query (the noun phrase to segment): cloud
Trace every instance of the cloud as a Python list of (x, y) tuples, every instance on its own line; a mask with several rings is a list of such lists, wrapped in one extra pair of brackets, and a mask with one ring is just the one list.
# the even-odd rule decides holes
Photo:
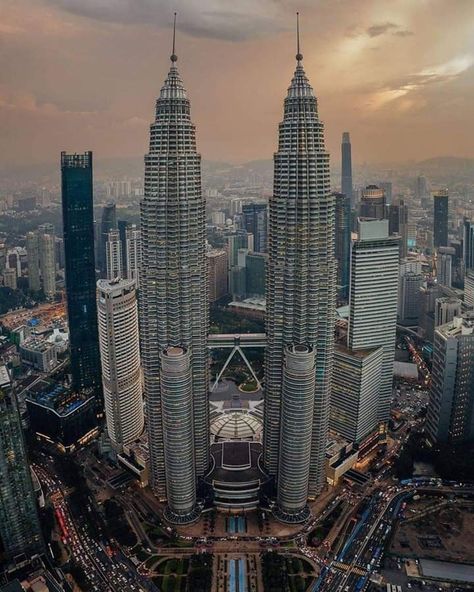
[(406, 37), (414, 35), (414, 34), (412, 31), (408, 30), (404, 30), (400, 29), (392, 33), (392, 35), (400, 37)]
[(46, 0), (51, 4), (76, 15), (92, 19), (121, 24), (146, 24), (159, 27), (170, 27), (174, 11), (178, 12), (177, 28), (192, 36), (212, 38), (231, 41), (242, 41), (285, 30), (289, 26), (284, 24), (284, 20), (291, 22), (286, 16), (292, 14), (287, 2), (284, 9), (279, 0), (237, 0), (157, 0)]
[[(406, 96), (419, 90), (428, 85), (445, 82), (455, 79), (470, 68), (474, 63), (474, 55), (461, 55), (443, 63), (431, 67), (425, 68), (419, 72), (408, 76), (404, 78), (395, 80), (373, 95), (369, 106), (373, 109), (378, 109), (391, 102)], [(414, 102), (407, 103), (412, 106)]]
[(377, 37), (400, 27), (396, 24), (391, 22), (384, 22), (386, 23), (376, 24), (372, 25), (365, 30), (366, 34), (370, 37)]

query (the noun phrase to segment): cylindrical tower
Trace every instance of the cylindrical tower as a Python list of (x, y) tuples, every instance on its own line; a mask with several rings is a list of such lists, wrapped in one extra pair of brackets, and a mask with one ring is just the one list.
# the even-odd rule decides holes
[(276, 514), (279, 519), (286, 522), (301, 522), (307, 519), (309, 515), (309, 510), (307, 505), (313, 419), (315, 380), (315, 353), (313, 348), (305, 345), (291, 345), (286, 348), (283, 375), (281, 421), (281, 437), (278, 476), (278, 509)]
[(55, 239), (54, 235), (44, 233), (39, 235), (39, 255), (41, 271), (43, 291), (48, 298), (53, 298), (56, 292), (56, 260), (55, 256), (56, 252)]
[(167, 497), (168, 503), (165, 515), (168, 521), (180, 524), (192, 521), (198, 517), (196, 510), (196, 492), (193, 423), (192, 384), (190, 357), (189, 351), (181, 347), (169, 347), (161, 353), (160, 359), (161, 365), (161, 395), (163, 426)]
[(135, 284), (134, 280), (98, 280), (97, 285), (97, 300), (99, 337), (102, 371), (102, 379), (107, 428), (110, 439), (118, 452), (122, 451), (124, 445), (131, 443), (141, 435), (144, 425), (143, 403), (140, 370), (140, 359), (137, 304)]

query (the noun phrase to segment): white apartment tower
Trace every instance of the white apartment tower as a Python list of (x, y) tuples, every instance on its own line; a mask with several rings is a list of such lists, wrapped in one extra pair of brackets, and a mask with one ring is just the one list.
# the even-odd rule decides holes
[(111, 280), (123, 277), (122, 251), (119, 230), (113, 229), (108, 232), (105, 245), (106, 267), (107, 279)]
[(109, 436), (117, 452), (122, 452), (123, 446), (129, 444), (138, 438), (143, 431), (144, 419), (140, 362), (137, 297), (134, 280), (120, 279), (98, 280), (97, 285), (97, 302), (99, 337), (106, 422)]
[(141, 262), (141, 236), (140, 229), (134, 224), (127, 226), (125, 233), (125, 239), (126, 243), (125, 246), (126, 268), (124, 271), (125, 276), (129, 279), (134, 279), (136, 282), (137, 288), (139, 288), (139, 273)]
[(48, 298), (53, 298), (56, 292), (56, 246), (55, 235), (47, 233), (43, 233), (39, 235), (39, 257), (41, 272), (43, 291)]

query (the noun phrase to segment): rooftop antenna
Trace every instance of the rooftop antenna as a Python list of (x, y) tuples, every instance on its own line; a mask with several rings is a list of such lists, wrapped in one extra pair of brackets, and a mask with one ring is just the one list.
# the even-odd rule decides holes
[(172, 62), (176, 62), (178, 58), (175, 52), (175, 48), (176, 30), (176, 17), (177, 13), (175, 11), (174, 13), (173, 32), (172, 52), (172, 54), (170, 58)]
[(303, 57), (303, 56), (300, 51), (300, 39), (299, 18), (299, 12), (296, 13), (296, 18), (297, 22), (296, 22), (297, 42), (297, 53), (296, 58), (298, 62), (298, 63), (302, 61)]

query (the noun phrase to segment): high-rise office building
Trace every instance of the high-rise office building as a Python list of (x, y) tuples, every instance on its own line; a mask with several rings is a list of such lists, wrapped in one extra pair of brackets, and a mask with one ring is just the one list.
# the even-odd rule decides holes
[(56, 249), (55, 236), (48, 233), (39, 233), (39, 258), (41, 271), (42, 287), (44, 294), (49, 298), (53, 298), (56, 292)]
[(106, 247), (108, 239), (108, 235), (110, 231), (117, 228), (116, 209), (116, 202), (110, 201), (103, 208), (100, 226), (99, 253), (99, 269), (102, 277), (106, 277), (107, 271)]
[(141, 230), (134, 224), (130, 224), (125, 231), (125, 258), (122, 262), (125, 277), (129, 279), (134, 279), (138, 289), (140, 285), (139, 278), (141, 262)]
[(0, 368), (0, 542), (3, 547), (8, 559), (14, 559), (16, 555), (24, 554), (30, 558), (35, 554), (43, 551), (42, 535), (37, 512), (36, 499), (33, 489), (30, 470), (26, 454), (19, 411), (12, 390), (11, 380), (7, 369), (3, 364)]
[(342, 193), (335, 193), (335, 254), (337, 262), (337, 281), (339, 297), (344, 300), (348, 298), (349, 290), (350, 260), (351, 232), (351, 208), (350, 199)]
[(411, 325), (417, 325), (419, 320), (421, 300), (420, 289), (423, 283), (423, 276), (421, 272), (421, 263), (402, 262), (400, 265), (399, 278), (398, 311), (398, 320), (400, 324), (408, 326)]
[(265, 287), (266, 267), (268, 258), (266, 254), (261, 253), (247, 252), (245, 259), (245, 289), (247, 298), (265, 298)]
[[(145, 187), (141, 207), (142, 264), (140, 272), (140, 320), (150, 456), (150, 483), (156, 495), (168, 501), (167, 517), (177, 522), (184, 522), (194, 519), (194, 506), (196, 499), (196, 480), (207, 472), (209, 465), (208, 353), (207, 342), (209, 323), (207, 269), (205, 242), (205, 203), (201, 188), (201, 159), (196, 150), (195, 127), (190, 118), (190, 102), (176, 66), (177, 58), (173, 51), (169, 72), (156, 103), (156, 117), (150, 128), (150, 147), (145, 159)], [(191, 375), (191, 384), (186, 383), (186, 396), (176, 397), (184, 375)], [(180, 465), (183, 469), (182, 482), (175, 483)], [(179, 359), (177, 371), (173, 370), (175, 360)], [(179, 398), (180, 410), (174, 407)], [(167, 425), (174, 433), (166, 433)], [(175, 356), (178, 349), (183, 353)]]
[(44, 223), (38, 226), (38, 233), (41, 234), (49, 234), (53, 236), (55, 236), (55, 231), (54, 224), (50, 223)]
[(453, 259), (456, 253), (454, 247), (439, 247), (437, 257), (437, 279), (438, 283), (442, 285), (447, 287), (451, 287), (452, 283), (453, 269)]
[(239, 250), (244, 249), (250, 251), (254, 251), (254, 239), (253, 235), (245, 230), (238, 231), (226, 237), (227, 241), (228, 267), (231, 269), (238, 264), (238, 256)]
[(62, 188), (62, 204), (65, 259), (65, 267), (71, 367), (73, 386), (78, 390), (93, 388), (97, 396), (98, 408), (102, 408), (100, 360), (97, 322), (93, 211), (92, 152), (81, 154), (67, 154), (63, 152), (61, 156)]
[[(296, 70), (284, 102), (284, 116), (279, 128), (279, 146), (274, 158), (274, 191), (269, 203), (269, 256), (267, 264), (266, 285), (267, 310), (266, 315), (267, 344), (265, 362), (264, 461), (269, 474), (277, 477), (279, 508), (279, 519), (290, 521), (304, 519), (306, 512), (306, 498), (313, 498), (320, 492), (324, 482), (325, 452), (329, 410), (335, 311), (334, 198), (330, 191), (329, 156), (325, 149), (323, 125), (318, 116), (317, 102), (302, 65), (302, 57), (298, 50)], [(287, 451), (294, 434), (293, 429), (284, 429), (283, 409), (289, 408), (282, 401), (286, 399), (285, 384), (289, 386), (291, 367), (288, 357), (289, 350), (299, 352), (305, 359), (305, 370), (301, 379), (301, 389), (314, 388), (312, 408), (304, 406), (308, 415), (304, 421), (306, 431), (308, 419), (312, 422), (310, 460), (308, 464), (295, 464), (293, 477), (299, 484), (299, 492), (293, 491), (293, 505), (284, 494), (283, 488), (291, 477), (292, 468), (283, 463), (292, 463), (291, 455), (280, 456), (283, 450)], [(313, 388), (308, 382), (306, 371), (312, 364), (309, 357), (315, 355), (315, 380)]]
[(393, 187), (392, 182), (387, 181), (383, 181), (378, 183), (378, 187), (384, 191), (385, 197), (386, 205), (389, 206), (392, 204), (393, 192)]
[(470, 308), (474, 308), (474, 270), (469, 269), (466, 274), (464, 284), (464, 302), (466, 306)]
[(399, 252), (398, 237), (389, 236), (388, 227), (388, 220), (359, 220), (359, 238), (353, 242), (351, 253), (351, 276), (349, 302), (350, 308), (349, 314), (348, 347), (354, 351), (383, 347), (383, 360), (378, 407), (378, 418), (380, 422), (388, 422), (389, 417), (392, 388), (396, 333), (397, 311), (397, 295), (399, 268)]
[(453, 444), (472, 440), (474, 434), (474, 313), (468, 313), (460, 317), (456, 317), (450, 322), (437, 328), (435, 334), (432, 368), (432, 380), (426, 425), (428, 436), (433, 443), (439, 444), (448, 443)]
[(369, 185), (361, 191), (360, 212), (360, 216), (363, 218), (382, 219), (386, 218), (386, 198), (384, 190), (375, 185)]
[(17, 270), (14, 268), (6, 268), (3, 272), (3, 282), (4, 286), (9, 288), (13, 290), (17, 290)]
[(456, 317), (460, 317), (462, 310), (462, 302), (458, 298), (450, 297), (443, 297), (435, 299), (435, 327), (441, 326), (451, 322)]
[(448, 211), (449, 199), (447, 190), (440, 190), (433, 195), (434, 204), (433, 235), (433, 244), (434, 248), (438, 248), (442, 246), (448, 246)]
[(463, 224), (463, 254), (464, 268), (466, 272), (471, 269), (474, 270), (474, 222), (472, 222), (468, 219), (464, 217)]
[(212, 303), (220, 299), (228, 293), (227, 278), (228, 273), (227, 258), (227, 252), (224, 250), (211, 250), (206, 253), (208, 267), (209, 287), (209, 302)]
[(424, 283), (420, 289), (420, 314), (418, 326), (418, 333), (422, 338), (431, 343), (433, 342), (435, 321), (435, 304), (440, 292), (440, 286), (430, 278)]
[(106, 273), (107, 279), (112, 280), (116, 278), (120, 278), (124, 276), (122, 258), (122, 251), (119, 230), (117, 229), (113, 229), (108, 232), (105, 248), (106, 246)]
[(116, 450), (121, 452), (124, 445), (129, 444), (139, 437), (143, 430), (144, 422), (139, 343), (138, 312), (135, 283), (133, 279), (114, 279), (110, 280), (98, 280), (97, 285), (98, 320), (105, 413), (108, 434)]
[(353, 189), (352, 170), (352, 159), (350, 135), (349, 132), (343, 132), (342, 136), (341, 151), (341, 191), (345, 196), (349, 198), (350, 205), (350, 209), (354, 209), (355, 204), (354, 201)]
[(403, 199), (398, 199), (395, 203), (391, 204), (388, 209), (389, 229), (389, 235), (397, 234), (400, 238), (400, 258), (404, 260), (407, 256), (408, 246), (408, 206), (405, 204)]
[(352, 442), (359, 444), (369, 435), (377, 430), (379, 423), (378, 413), (383, 356), (383, 347), (351, 351), (344, 343), (337, 343), (335, 349), (331, 396), (330, 429)]
[(428, 198), (429, 194), (427, 181), (426, 177), (422, 176), (418, 176), (416, 181), (415, 188), (415, 197), (419, 200), (425, 200)]
[(41, 290), (40, 274), (39, 251), (39, 237), (37, 232), (28, 232), (26, 235), (26, 245), (28, 269), (28, 280), (29, 290), (33, 292), (37, 292)]
[(247, 204), (242, 207), (243, 221), (243, 225), (246, 231), (252, 234), (254, 242), (253, 249), (256, 252), (263, 253), (267, 252), (267, 223), (268, 225), (267, 214), (268, 208), (267, 204)]

